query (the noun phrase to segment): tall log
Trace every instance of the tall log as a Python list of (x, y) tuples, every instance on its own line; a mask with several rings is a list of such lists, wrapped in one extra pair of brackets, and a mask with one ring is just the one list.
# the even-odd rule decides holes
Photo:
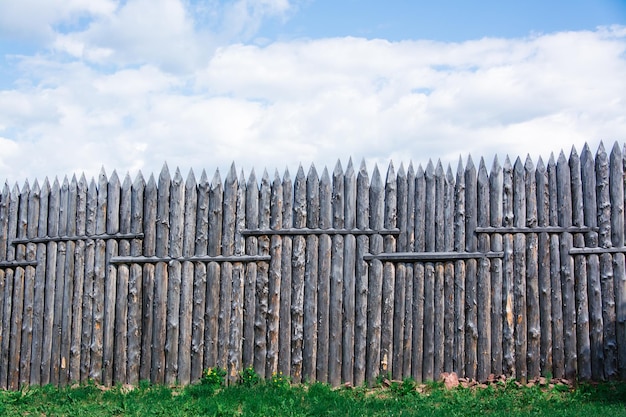
[[(356, 257), (356, 237), (353, 235), (346, 235), (344, 239), (343, 294), (343, 316), (342, 339), (341, 380), (347, 383), (354, 383), (355, 336), (355, 322), (356, 306), (355, 302), (356, 296), (355, 291), (357, 258)], [(344, 174), (344, 200), (345, 208), (344, 227), (348, 229), (352, 229), (356, 228), (357, 209), (357, 185), (355, 173), (351, 158)]]
[[(331, 255), (330, 292), (329, 300), (330, 306), (329, 322), (328, 381), (332, 386), (337, 386), (341, 383), (342, 359), (342, 354), (343, 300), (344, 266), (344, 237), (340, 235), (332, 236)], [(332, 174), (332, 227), (336, 229), (344, 229), (345, 210), (344, 205), (345, 191), (344, 174), (341, 165), (338, 161)]]
[[(318, 328), (317, 325), (318, 314), (317, 309), (318, 305), (317, 292), (318, 268), (318, 237), (310, 234), (306, 239), (306, 249), (305, 253), (306, 261), (304, 280), (303, 349), (303, 362), (302, 379), (316, 382), (317, 345), (316, 336)], [(319, 224), (320, 196), (319, 178), (314, 166), (311, 166), (307, 178), (307, 183), (306, 187), (307, 195), (307, 227), (312, 228), (317, 228)]]
[[(433, 377), (438, 380), (444, 369), (444, 273), (444, 264), (438, 261), (435, 265), (434, 300), (433, 301), (434, 315), (434, 360)], [(445, 251), (445, 227), (444, 212), (445, 190), (445, 177), (441, 162), (437, 162), (435, 173), (435, 251)]]
[[(465, 294), (465, 377), (474, 378), (477, 376), (477, 341), (478, 337), (477, 308), (477, 261), (474, 259), (469, 259), (466, 263)], [(476, 252), (478, 243), (475, 231), (477, 225), (477, 173), (471, 157), (469, 155), (465, 172), (465, 250), (471, 252)]]
[[(559, 236), (555, 234), (550, 236), (550, 269), (552, 296), (551, 300), (552, 316), (553, 363), (553, 376), (562, 379), (565, 375), (564, 363), (565, 361), (563, 325), (562, 293), (561, 280), (561, 258), (559, 242)], [(558, 225), (557, 169), (553, 154), (548, 161), (547, 171), (549, 184), (550, 206), (549, 211), (550, 225)]]
[[(393, 354), (394, 313), (395, 293), (394, 295), (396, 269), (394, 264), (390, 262), (385, 262), (383, 266), (382, 287), (381, 328), (380, 373), (387, 375), (391, 374), (394, 359)], [(395, 171), (392, 163), (390, 163), (385, 181), (384, 200), (384, 212), (383, 227), (387, 229), (397, 228), (397, 181)], [(391, 235), (385, 235), (383, 242), (383, 250), (386, 252), (395, 252), (397, 244), (395, 236)]]
[[(402, 375), (407, 377), (413, 374), (412, 370), (413, 334), (414, 329), (413, 314), (414, 271), (413, 264), (406, 264), (406, 268), (405, 301), (403, 347), (403, 366)], [(405, 250), (412, 251), (415, 249), (415, 213), (416, 193), (415, 172), (412, 163), (409, 163), (407, 171), (407, 193), (406, 246)]]
[[(317, 290), (317, 308), (318, 316), (317, 345), (316, 380), (326, 383), (328, 382), (329, 348), (329, 306), (332, 252), (332, 243), (331, 238), (328, 234), (323, 234), (318, 237), (319, 247), (319, 258)], [(319, 226), (322, 230), (332, 227), (332, 188), (328, 170), (324, 168), (320, 181), (320, 187), (319, 196), (320, 203)]]
[[(485, 380), (491, 372), (491, 359), (492, 355), (491, 348), (491, 284), (490, 271), (491, 267), (489, 259), (485, 257), (478, 261), (478, 269), (476, 289), (477, 315), (478, 336), (477, 347), (477, 375), (478, 380)], [(477, 226), (486, 227), (490, 225), (490, 195), (489, 180), (486, 167), (482, 157), (479, 166), (477, 181)], [(480, 234), (478, 238), (478, 251), (484, 253), (490, 251), (490, 236), (487, 234)]]
[[(503, 252), (504, 250), (503, 267), (502, 303), (503, 317), (503, 326), (502, 330), (503, 344), (503, 373), (508, 376), (516, 376), (516, 359), (514, 332), (515, 319), (514, 318), (514, 258), (513, 253), (514, 239), (512, 234), (508, 233), (503, 235)], [(514, 224), (514, 201), (513, 178), (513, 167), (508, 156), (507, 156), (503, 165), (503, 226), (511, 228)]]
[[(272, 257), (269, 270), (267, 336), (267, 351), (266, 368), (265, 373), (267, 377), (278, 373), (279, 353), (279, 330), (281, 306), (280, 294), (282, 285), (281, 275), (282, 255), (282, 238), (277, 235), (272, 235), (270, 243), (270, 253)], [(280, 230), (282, 227), (283, 185), (277, 170), (271, 186), (270, 215), (270, 228), (274, 230)]]
[[(466, 275), (465, 262), (461, 260), (455, 262), (455, 272), (454, 281), (455, 291), (454, 296), (455, 334), (454, 347), (453, 370), (460, 375), (464, 374), (465, 370), (465, 279)], [(455, 192), (454, 235), (454, 251), (461, 252), (465, 250), (465, 181), (464, 169), (461, 158), (459, 160), (456, 173)], [(414, 319), (415, 326), (418, 323)], [(416, 241), (416, 252), (418, 249)]]
[[(502, 333), (503, 325), (503, 307), (502, 303), (503, 287), (503, 266), (502, 259), (498, 258), (491, 259), (491, 372), (497, 375), (503, 374), (503, 337)], [(493, 227), (501, 227), (503, 224), (503, 171), (496, 156), (493, 162), (489, 177), (489, 205), (490, 225)], [(491, 238), (490, 242), (492, 251), (497, 252), (503, 251), (503, 240), (501, 234), (494, 234)]]
[[(267, 326), (269, 302), (268, 298), (269, 286), (269, 274), (267, 262), (259, 262), (257, 271), (256, 282), (256, 298), (254, 348), (254, 369), (261, 378), (266, 378), (267, 342)], [(261, 185), (259, 195), (259, 206), (258, 225), (260, 229), (268, 229), (270, 225), (270, 210), (271, 188), (268, 172), (265, 170), (261, 180)], [(268, 236), (260, 236), (258, 239), (258, 252), (261, 256), (270, 254), (270, 240)]]
[[(292, 267), (293, 245), (293, 237), (285, 236), (282, 240), (281, 273), (280, 300), (279, 325), (279, 333), (278, 370), (282, 375), (291, 376), (291, 330), (292, 324), (291, 317), (292, 295)], [(293, 184), (288, 170), (286, 169), (283, 175), (282, 184), (283, 195), (282, 196), (282, 228), (289, 228), (293, 227)]]
[[(422, 378), (426, 381), (431, 381), (435, 379), (434, 370), (434, 352), (435, 348), (434, 327), (435, 316), (434, 305), (435, 279), (435, 268), (433, 263), (426, 263), (424, 266), (424, 279), (423, 284), (424, 288), (423, 319), (423, 373)], [(425, 183), (425, 195), (424, 234), (425, 238), (424, 243), (424, 248), (426, 252), (431, 252), (436, 250), (436, 243), (435, 234), (436, 190), (434, 166), (430, 160), (424, 173)]]
[[(454, 315), (454, 262), (447, 262), (444, 267), (444, 297), (443, 301), (444, 305), (444, 353), (443, 370), (449, 373), (454, 371), (454, 326), (455, 322)], [(444, 250), (451, 253), (454, 249), (454, 190), (455, 186), (454, 177), (450, 166), (448, 164), (444, 189)]]
[[(392, 343), (393, 351), (391, 352), (393, 360), (391, 370), (393, 379), (400, 379), (404, 376), (403, 372), (404, 350), (405, 319), (406, 285), (406, 264), (397, 264), (396, 269), (394, 294), (393, 317), (393, 338)], [(398, 170), (397, 179), (397, 225), (400, 230), (400, 235), (397, 242), (397, 247), (398, 251), (403, 252), (407, 251), (407, 194), (408, 190), (407, 177), (402, 163)]]
[[(538, 237), (536, 233), (531, 233), (526, 235), (526, 302), (527, 332), (527, 367), (528, 377), (533, 378), (539, 377), (541, 373), (540, 340), (541, 333), (539, 303), (539, 287), (538, 272), (539, 264)], [(538, 224), (537, 219), (538, 215), (537, 210), (537, 194), (536, 173), (534, 164), (528, 155), (524, 164), (525, 176), (526, 225), (528, 227), (537, 227)]]
[[(304, 236), (295, 236), (293, 240), (292, 273), (291, 318), (291, 377), (294, 382), (298, 383), (302, 381), (303, 361), (303, 322), (304, 300), (305, 260), (305, 252), (306, 244)], [(293, 226), (296, 228), (302, 228), (306, 226), (306, 206), (307, 202), (306, 183), (306, 178), (301, 165), (295, 178), (294, 187)]]

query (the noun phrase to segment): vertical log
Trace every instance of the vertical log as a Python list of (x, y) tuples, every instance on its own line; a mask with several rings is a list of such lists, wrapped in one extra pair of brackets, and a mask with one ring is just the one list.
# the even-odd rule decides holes
[[(228, 374), (231, 382), (236, 380), (242, 368), (243, 331), (244, 321), (243, 317), (244, 313), (244, 277), (245, 273), (244, 264), (240, 262), (233, 263), (232, 285), (233, 287), (231, 316), (228, 367)], [(236, 207), (234, 239), (234, 254), (239, 256), (245, 253), (245, 242), (242, 232), (245, 228), (246, 192), (246, 187), (245, 178), (242, 171), (236, 191)]]
[[(266, 377), (278, 373), (279, 353), (279, 331), (281, 307), (281, 301), (280, 296), (282, 284), (281, 275), (282, 253), (282, 240), (281, 236), (273, 235), (270, 241), (270, 254), (272, 258), (269, 269), (268, 298), (267, 341)], [(276, 169), (274, 179), (271, 185), (270, 210), (270, 222), (269, 226), (274, 230), (279, 230), (282, 228), (283, 196), (283, 185), (277, 170)]]
[[(228, 369), (228, 359), (230, 351), (230, 332), (231, 314), (233, 306), (232, 300), (233, 284), (233, 265), (229, 262), (225, 262), (221, 264), (220, 277), (220, 300), (218, 322), (218, 366), (228, 371), (229, 375), (232, 370)], [(222, 225), (221, 248), (222, 255), (227, 256), (234, 256), (237, 198), (237, 175), (235, 166), (233, 162), (226, 177), (224, 185)], [(232, 378), (237, 376), (236, 371)]]
[[(395, 295), (394, 293), (396, 268), (393, 262), (385, 262), (383, 266), (382, 287), (381, 326), (381, 341), (380, 364), (379, 366), (381, 374), (390, 375), (393, 367), (393, 334), (394, 330), (393, 325)], [(386, 229), (396, 228), (397, 224), (397, 181), (395, 171), (392, 163), (390, 163), (387, 173), (385, 184), (384, 199), (384, 214), (383, 227)], [(397, 244), (396, 239), (393, 235), (385, 235), (383, 242), (383, 250), (386, 252), (395, 252)]]
[[(406, 265), (400, 262), (396, 267), (393, 313), (393, 337), (392, 344), (393, 348), (392, 355), (393, 360), (392, 367), (392, 377), (397, 380), (403, 378), (405, 320), (406, 284)], [(408, 186), (406, 173), (402, 164), (401, 164), (398, 171), (397, 178), (397, 225), (400, 230), (400, 234), (397, 243), (397, 247), (398, 251), (403, 252), (407, 251), (407, 200)]]
[[(7, 389), (7, 367), (8, 353), (4, 354), (8, 348), (9, 335), (6, 327), (10, 324), (10, 307), (12, 299), (10, 295), (12, 291), (4, 293), (9, 289), (6, 287), (12, 286), (12, 279), (13, 275), (11, 269), (0, 269), (0, 389)], [(8, 239), (8, 234), (10, 191), (6, 182), (0, 196), (0, 260), (4, 261), (7, 260)]]
[[(362, 385), (365, 381), (367, 334), (367, 294), (369, 283), (369, 265), (363, 260), (363, 256), (369, 249), (369, 238), (364, 235), (359, 235), (356, 240), (355, 290), (355, 330), (354, 353), (354, 385)], [(369, 178), (364, 161), (362, 161), (357, 175), (356, 184), (356, 225), (358, 229), (368, 229), (370, 224), (369, 189)]]
[[(577, 367), (577, 377), (582, 380), (589, 380), (591, 377), (591, 352), (589, 332), (589, 317), (587, 279), (587, 258), (583, 255), (575, 255), (574, 261), (575, 304), (576, 316), (576, 336), (577, 356), (578, 360)], [(584, 202), (583, 193), (581, 171), (581, 162), (574, 148), (572, 148), (569, 161), (571, 178), (572, 194), (572, 225), (580, 227), (584, 226), (584, 217), (583, 206)], [(574, 235), (574, 246), (579, 247), (585, 247), (584, 236), (581, 232)]]
[[(478, 270), (476, 288), (477, 316), (478, 335), (477, 348), (477, 372), (476, 376), (478, 380), (486, 380), (491, 372), (491, 359), (492, 355), (491, 348), (491, 286), (490, 271), (491, 267), (489, 259), (485, 257), (478, 261)], [(489, 180), (485, 163), (482, 157), (479, 166), (477, 181), (477, 222), (478, 226), (485, 227), (489, 226), (490, 222)], [(478, 248), (479, 252), (488, 252), (490, 248), (490, 235), (481, 233), (478, 237)]]
[[(29, 266), (25, 268), (23, 316), (20, 355), (20, 386), (29, 386), (31, 377), (32, 351), (33, 338), (35, 323), (40, 318), (34, 316), (35, 293), (34, 289), (35, 285), (35, 267)], [(40, 202), (41, 190), (36, 179), (33, 187), (30, 191), (27, 201), (27, 222), (25, 235), (29, 238), (37, 237), (40, 209)], [(29, 242), (26, 246), (25, 260), (35, 261), (37, 256), (37, 245)]]
[[(302, 379), (315, 382), (316, 378), (315, 372), (317, 359), (317, 304), (318, 254), (318, 238), (312, 234), (306, 237), (306, 263), (304, 279), (303, 356), (303, 362)], [(314, 166), (311, 166), (307, 178), (307, 227), (312, 228), (317, 228), (319, 224), (319, 212), (320, 202), (319, 179)]]
[[(331, 257), (330, 290), (329, 339), (329, 371), (328, 382), (333, 386), (338, 386), (341, 382), (342, 358), (342, 338), (343, 310), (344, 256), (344, 238), (341, 234), (332, 236)], [(332, 226), (336, 229), (344, 229), (344, 209), (344, 174), (340, 162), (338, 161), (332, 174)]]
[[(540, 367), (542, 375), (552, 374), (553, 363), (552, 360), (552, 332), (551, 293), (550, 270), (550, 238), (547, 232), (543, 232), (538, 235), (538, 281), (540, 326), (541, 330), (540, 341)], [(537, 226), (544, 227), (548, 226), (550, 222), (549, 218), (550, 198), (548, 176), (544, 162), (540, 157), (537, 164), (535, 174), (536, 178), (537, 200)]]
[[(128, 350), (127, 357), (128, 361), (127, 376), (127, 383), (135, 385), (140, 381), (140, 365), (143, 360), (141, 353), (141, 338), (144, 330), (142, 326), (142, 307), (143, 293), (142, 270), (140, 264), (131, 264), (130, 271), (128, 289), (128, 329), (127, 346)], [(145, 181), (140, 171), (131, 186), (131, 210), (130, 229), (131, 233), (140, 233), (143, 231), (144, 209)], [(142, 239), (133, 239), (130, 243), (130, 256), (141, 256), (142, 252)]]
[[(291, 377), (294, 382), (298, 383), (302, 381), (303, 363), (303, 320), (304, 298), (305, 260), (305, 247), (306, 243), (304, 235), (294, 236), (293, 243), (292, 270), (291, 320)], [(307, 196), (306, 189), (306, 178), (302, 166), (299, 166), (294, 184), (293, 228), (302, 228), (306, 226), (306, 200)]]
[[(343, 338), (342, 343), (341, 363), (342, 367), (341, 379), (347, 383), (354, 383), (355, 335), (355, 318), (356, 310), (355, 299), (356, 263), (362, 261), (357, 261), (356, 254), (356, 237), (353, 235), (346, 235), (344, 242), (343, 291), (343, 323), (342, 334)], [(350, 158), (344, 177), (344, 202), (345, 206), (344, 227), (349, 230), (356, 228), (357, 208), (357, 187), (355, 171)]]
[[(210, 262), (207, 266), (205, 316), (204, 368), (212, 368), (218, 365), (218, 338), (219, 324), (218, 320), (220, 305), (220, 267), (218, 263), (214, 262)], [(208, 234), (207, 251), (209, 256), (216, 256), (221, 254), (222, 223), (223, 213), (223, 187), (219, 171), (217, 169), (212, 179), (209, 191)], [(252, 181), (254, 172), (249, 180)], [(256, 254), (256, 245), (255, 250), (254, 254)], [(256, 237), (254, 243), (256, 243)]]
[[(127, 382), (128, 367), (129, 363), (128, 358), (128, 343), (129, 331), (128, 322), (129, 300), (129, 291), (130, 269), (128, 265), (124, 264), (118, 266), (117, 288), (116, 293), (114, 331), (114, 347), (113, 382), (122, 384)], [(120, 225), (119, 229), (120, 233), (126, 234), (131, 232), (132, 209), (131, 192), (131, 183), (130, 176), (127, 174), (122, 184), (120, 198)], [(119, 255), (126, 256), (130, 255), (130, 242), (122, 239), (119, 243)]]
[[(69, 382), (77, 382), (81, 380), (81, 339), (83, 319), (83, 309), (85, 277), (85, 258), (86, 248), (84, 240), (79, 240), (75, 243), (74, 268), (74, 276), (72, 302), (71, 336), (69, 353), (70, 357), (69, 364)], [(85, 236), (87, 219), (86, 215), (87, 209), (87, 183), (83, 174), (76, 185), (76, 225), (73, 233), (79, 236)], [(38, 245), (38, 252), (45, 249), (45, 245)], [(31, 371), (31, 382), (33, 375)], [(39, 260), (40, 264), (44, 262)]]
[[(515, 320), (514, 317), (514, 262), (513, 253), (514, 239), (512, 234), (507, 233), (503, 237), (503, 249), (504, 253), (503, 266), (502, 302), (503, 318), (503, 326), (502, 330), (503, 340), (503, 373), (508, 376), (516, 376), (515, 346), (514, 331)], [(512, 227), (514, 223), (514, 201), (513, 178), (513, 167), (507, 155), (503, 167), (503, 226), (508, 227)]]
[[(552, 296), (551, 302), (552, 314), (553, 365), (553, 375), (557, 378), (563, 378), (565, 375), (564, 364), (565, 360), (563, 326), (563, 310), (562, 291), (560, 273), (561, 275), (561, 258), (559, 242), (559, 236), (553, 233), (550, 237), (550, 268)], [(550, 225), (554, 226), (558, 226), (557, 169), (553, 154), (549, 159), (547, 169), (549, 185), (550, 205), (549, 211)]]
[[(413, 339), (413, 333), (415, 324), (413, 321), (413, 312), (414, 300), (413, 296), (414, 288), (414, 269), (413, 264), (406, 264), (406, 270), (405, 299), (403, 347), (403, 365), (402, 376), (407, 377), (413, 375), (412, 367)], [(405, 250), (410, 251), (414, 251), (415, 247), (415, 211), (416, 195), (415, 172), (412, 163), (409, 163), (407, 171), (407, 218), (406, 246)]]
[[(503, 336), (502, 332), (503, 326), (503, 306), (502, 302), (503, 266), (502, 259), (498, 258), (493, 258), (491, 264), (491, 372), (496, 375), (503, 375)], [(490, 223), (491, 227), (501, 227), (503, 223), (503, 171), (496, 156), (493, 162), (489, 177), (489, 199), (490, 205), (489, 209)], [(497, 233), (492, 235), (490, 243), (492, 251), (503, 251), (503, 240), (501, 234)]]
[[(53, 332), (51, 352), (51, 363), (50, 383), (54, 385), (59, 385), (62, 361), (61, 354), (61, 345), (64, 339), (62, 337), (62, 329), (64, 305), (64, 297), (67, 250), (67, 243), (62, 241), (57, 243), (57, 254), (56, 271), (53, 325)], [(69, 184), (67, 177), (65, 177), (60, 190), (58, 227), (56, 232), (56, 236), (63, 236), (67, 235), (67, 223)]]
[[(613, 247), (624, 248), (624, 177), (623, 156), (620, 147), (617, 142), (615, 142), (610, 155), (610, 175), (611, 219), (611, 241)], [(617, 373), (622, 380), (626, 380), (626, 281), (624, 253), (617, 253), (613, 255), (613, 268), (615, 304), (616, 314), (617, 368)]]
[[(317, 290), (317, 306), (318, 316), (317, 345), (316, 380), (324, 383), (328, 383), (329, 345), (329, 303), (332, 248), (332, 242), (330, 236), (326, 234), (321, 234), (318, 239), (319, 245), (319, 258)], [(332, 189), (328, 170), (324, 168), (320, 181), (319, 199), (320, 201), (319, 228), (326, 229), (332, 226)]]
[[(444, 361), (443, 371), (450, 373), (454, 371), (454, 326), (455, 322), (454, 313), (454, 262), (446, 262), (444, 273)], [(454, 192), (455, 187), (454, 178), (450, 165), (448, 165), (446, 176), (444, 191), (444, 247), (445, 251), (452, 252), (454, 249), (454, 203), (455, 199)]]
[[(269, 279), (268, 262), (259, 262), (256, 279), (256, 298), (254, 348), (254, 369), (261, 378), (266, 378), (267, 340), (267, 332)], [(261, 184), (258, 203), (259, 201), (258, 225), (260, 229), (267, 229), (270, 225), (270, 215), (271, 187), (268, 173), (265, 170), (261, 180)], [(258, 254), (265, 255), (269, 254), (270, 239), (266, 236), (262, 236), (258, 238)]]
[[(433, 377), (437, 381), (443, 371), (444, 357), (444, 264), (438, 261), (435, 265), (435, 277), (433, 298), (434, 324), (434, 358)], [(435, 172), (435, 214), (434, 218), (435, 222), (435, 251), (445, 251), (445, 233), (444, 212), (445, 190), (445, 177), (441, 162), (438, 161)]]
[[(291, 376), (291, 329), (292, 325), (291, 318), (292, 294), (292, 267), (293, 245), (293, 238), (289, 236), (284, 236), (282, 240), (281, 273), (280, 300), (279, 325), (279, 350), (278, 354), (279, 358), (278, 370), (283, 376)], [(293, 184), (288, 170), (286, 169), (283, 175), (282, 184), (283, 195), (282, 196), (282, 228), (291, 228), (293, 225)]]
[[(540, 326), (539, 293), (538, 270), (539, 266), (538, 237), (536, 233), (529, 233), (526, 237), (526, 305), (527, 327), (527, 365), (528, 377), (532, 378), (539, 377), (541, 373), (540, 344), (541, 329)], [(537, 227), (537, 194), (536, 173), (534, 164), (528, 155), (524, 164), (525, 174), (526, 227)]]
[[(180, 329), (180, 316), (182, 273), (181, 261), (173, 260), (168, 263), (167, 277), (168, 276), (166, 301), (165, 354), (165, 384), (174, 384), (178, 378), (179, 343)], [(184, 226), (184, 188), (183, 179), (180, 171), (177, 167), (175, 174), (170, 183), (170, 191), (168, 221), (170, 231), (169, 238), (169, 248), (168, 255), (173, 258), (180, 258), (183, 254)]]
[[(81, 346), (80, 371), (80, 378), (81, 382), (88, 380), (91, 372), (91, 353), (93, 326), (93, 291), (95, 276), (95, 243), (93, 239), (88, 239), (85, 244), (85, 258), (83, 298), (82, 303)], [(98, 193), (96, 184), (93, 177), (88, 185), (87, 192), (87, 200), (85, 230), (86, 236), (92, 236), (96, 233), (97, 211), (98, 204), (97, 193)], [(43, 365), (44, 350), (42, 350), (42, 384), (45, 369)], [(52, 213), (52, 206), (51, 204), (48, 213)], [(47, 278), (47, 270), (43, 272)], [(49, 258), (51, 252), (46, 252)], [(45, 338), (45, 327), (43, 333)], [(44, 343), (41, 348), (45, 348)]]
[[(524, 384), (527, 380), (528, 375), (527, 358), (527, 327), (526, 294), (527, 258), (526, 249), (526, 236), (520, 232), (514, 235), (513, 252), (514, 269), (513, 273), (514, 281), (513, 285), (514, 299), (514, 316), (515, 324), (514, 328), (515, 350), (515, 358), (516, 378)], [(522, 227), (526, 226), (526, 204), (525, 183), (526, 185), (524, 166), (520, 158), (517, 158), (514, 165), (513, 172), (513, 202), (514, 216), (513, 225), (516, 227)]]
[[(191, 359), (190, 380), (194, 382), (200, 379), (202, 374), (205, 359), (204, 355), (205, 345), (205, 321), (207, 286), (207, 271), (206, 264), (202, 262), (195, 262), (193, 278), (193, 297), (192, 301), (193, 307), (192, 317), (191, 354)], [(203, 170), (199, 181), (197, 185), (197, 195), (194, 255), (202, 256), (207, 254), (208, 236), (209, 201), (209, 193), (210, 185), (205, 171)], [(192, 221), (190, 212), (190, 217), (189, 221)]]
[[(155, 266), (152, 264), (144, 264), (142, 272), (142, 319), (141, 350), (140, 380), (151, 380), (152, 353), (152, 347), (154, 320), (154, 308)], [(144, 212), (143, 227), (144, 232), (143, 253), (144, 256), (155, 256), (156, 252), (156, 234), (158, 203), (158, 191), (156, 182), (154, 176), (151, 175), (145, 188)]]
[[(31, 365), (30, 385), (41, 385), (41, 364), (42, 356), (44, 315), (45, 287), (46, 247), (46, 243), (37, 243), (37, 266), (35, 272), (33, 316), (33, 327), (31, 357)], [(40, 189), (39, 204), (39, 212), (36, 236), (42, 237), (47, 235), (48, 208), (48, 199), (50, 191), (50, 187), (47, 178)], [(80, 183), (83, 190), (86, 190), (86, 183), (83, 175)], [(0, 256), (4, 250), (0, 247)], [(78, 336), (80, 345), (80, 333)], [(0, 312), (3, 310), (0, 306)]]
[[(477, 261), (474, 259), (469, 259), (466, 263), (465, 292), (465, 375), (470, 378), (476, 378), (477, 374), (477, 341), (478, 337), (477, 316)], [(466, 239), (465, 250), (472, 252), (477, 251), (477, 237), (474, 231), (477, 226), (477, 173), (471, 157), (469, 155), (465, 173), (465, 241)]]
[[(591, 353), (591, 379), (600, 380), (604, 379), (603, 321), (602, 312), (602, 295), (600, 277), (599, 255), (592, 254), (587, 257), (587, 285), (589, 312), (589, 333)], [(591, 228), (597, 228), (597, 208), (595, 163), (594, 158), (587, 144), (584, 145), (581, 155), (581, 173), (583, 196), (584, 224)], [(585, 234), (585, 247), (598, 247), (598, 233), (593, 230)]]
[[(573, 241), (571, 233), (563, 233), (561, 236), (560, 248), (561, 254), (561, 281), (563, 305), (563, 321), (565, 364), (565, 377), (571, 379), (575, 378), (577, 370), (576, 327), (576, 317), (574, 271), (574, 263), (573, 258), (569, 253), (573, 245)], [(557, 162), (557, 190), (559, 221), (559, 225), (565, 227), (572, 225), (572, 204), (570, 167), (562, 151)]]
[[(167, 293), (169, 276), (168, 275), (168, 263), (160, 262), (155, 265), (154, 278), (154, 296), (153, 301), (154, 305), (153, 316), (151, 381), (162, 385), (165, 381), (166, 365), (166, 353), (165, 349), (167, 322)], [(170, 205), (171, 179), (168, 167), (164, 165), (158, 180), (156, 221), (156, 256), (162, 258), (168, 256), (170, 241)]]
[[(434, 312), (435, 269), (433, 263), (427, 262), (424, 267), (423, 295), (424, 299), (423, 308), (423, 373), (422, 378), (426, 381), (433, 381), (435, 377), (434, 372), (434, 353), (435, 347), (434, 332), (435, 310)], [(424, 175), (425, 181), (424, 248), (425, 252), (431, 252), (436, 250), (436, 240), (435, 236), (436, 230), (435, 224), (436, 200), (436, 187), (434, 175), (434, 167), (431, 160), (429, 162)]]
[[(379, 374), (380, 367), (381, 327), (383, 272), (383, 266), (381, 261), (375, 259), (371, 261), (369, 269), (369, 277), (367, 302), (368, 306), (367, 311), (367, 338), (366, 361), (366, 382), (372, 385)], [(384, 188), (381, 176), (377, 166), (376, 166), (373, 173), (369, 192), (369, 203), (370, 227), (374, 230), (382, 230), (384, 222)], [(377, 254), (383, 252), (383, 239), (381, 235), (372, 235), (370, 239), (370, 253)]]
[[(454, 350), (453, 369), (457, 374), (461, 375), (465, 373), (465, 267), (465, 262), (461, 260), (455, 262), (455, 269), (454, 284), (455, 288), (454, 299), (455, 331)], [(461, 158), (459, 158), (456, 175), (455, 191), (454, 240), (454, 251), (461, 252), (465, 250), (465, 180), (464, 169)], [(414, 318), (414, 323), (417, 323)]]

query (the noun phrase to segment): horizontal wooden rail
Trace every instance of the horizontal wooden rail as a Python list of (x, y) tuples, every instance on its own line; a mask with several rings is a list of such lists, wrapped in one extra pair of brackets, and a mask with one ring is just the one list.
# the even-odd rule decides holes
[(201, 256), (179, 257), (165, 257), (125, 256), (115, 256), (110, 258), (110, 263), (115, 264), (147, 263), (155, 263), (175, 261), (185, 262), (183, 261), (200, 262), (246, 262), (267, 261), (271, 260), (271, 255), (241, 255), (239, 256)]
[(11, 240), (11, 245), (19, 244), (36, 243), (59, 242), (69, 241), (92, 240), (126, 239), (142, 239), (145, 235), (142, 233), (137, 233), (125, 234), (120, 233), (116, 234), (106, 234), (90, 235), (68, 236), (45, 237), (27, 238), (16, 238)]
[(581, 233), (599, 231), (599, 227), (589, 227), (585, 226), (579, 227), (573, 226), (569, 227), (551, 226), (547, 226), (543, 227), (479, 227), (475, 228), (475, 233), (545, 233)]
[(459, 260), (469, 259), (492, 258), (501, 258), (504, 256), (504, 252), (498, 252), (416, 252), (398, 252), (394, 253), (366, 254), (362, 258), (367, 261), (374, 260), (407, 262), (414, 261), (420, 262), (427, 261), (436, 261)]
[(245, 236), (285, 235), (400, 235), (400, 229), (385, 229), (381, 230), (363, 229), (339, 229), (329, 228), (325, 229), (315, 228), (290, 228), (288, 229), (271, 229), (249, 230), (244, 230), (240, 233)]
[(570, 255), (577, 255), (581, 254), (585, 255), (592, 254), (617, 253), (626, 253), (626, 247), (613, 247), (609, 248), (595, 247), (585, 247), (581, 248), (572, 248), (568, 251)]
[(11, 268), (16, 267), (31, 266), (35, 266), (39, 263), (36, 261), (28, 261), (25, 260), (21, 261), (0, 261), (0, 268)]

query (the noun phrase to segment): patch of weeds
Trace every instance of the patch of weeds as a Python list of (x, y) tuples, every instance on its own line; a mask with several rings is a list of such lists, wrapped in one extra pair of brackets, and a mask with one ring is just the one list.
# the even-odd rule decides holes
[(390, 391), (396, 396), (403, 397), (409, 395), (413, 395), (417, 394), (417, 383), (411, 378), (405, 378), (402, 382), (392, 381), (390, 387)]
[(291, 381), (290, 377), (285, 375), (281, 372), (276, 373), (272, 374), (270, 381), (269, 381), (271, 386), (275, 388), (284, 389), (289, 388), (291, 385)]
[(241, 371), (239, 381), (240, 385), (247, 387), (252, 387), (257, 385), (260, 383), (261, 379), (252, 366), (249, 366)]
[(209, 368), (203, 372), (201, 379), (201, 384), (204, 385), (214, 387), (222, 387), (225, 383), (225, 378), (227, 374), (226, 370), (218, 367), (213, 368)]

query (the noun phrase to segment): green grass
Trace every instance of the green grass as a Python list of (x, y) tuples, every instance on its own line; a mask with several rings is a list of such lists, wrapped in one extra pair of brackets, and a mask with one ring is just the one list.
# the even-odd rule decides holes
[(626, 416), (626, 384), (608, 383), (593, 385), (582, 384), (573, 390), (563, 385), (550, 388), (519, 387), (512, 383), (479, 389), (458, 388), (448, 391), (439, 384), (419, 386), (410, 380), (392, 383), (390, 387), (370, 389), (363, 387), (333, 389), (327, 385), (318, 383), (290, 386), (287, 379), (279, 375), (266, 382), (242, 379), (241, 383), (225, 387), (210, 374), (202, 383), (180, 388), (171, 388), (143, 383), (137, 388), (130, 390), (120, 386), (107, 389), (91, 384), (70, 388), (56, 388), (49, 386), (18, 391), (0, 391), (0, 416), (260, 416), (522, 416), (608, 416), (613, 417)]

